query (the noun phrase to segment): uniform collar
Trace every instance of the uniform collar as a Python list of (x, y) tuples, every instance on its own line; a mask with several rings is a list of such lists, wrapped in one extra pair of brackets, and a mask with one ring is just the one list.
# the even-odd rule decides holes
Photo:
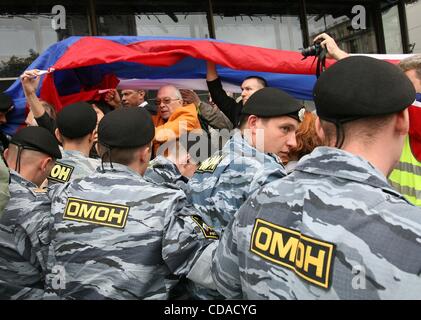
[[(106, 173), (110, 173), (122, 176), (130, 176), (137, 179), (143, 179), (143, 178), (140, 174), (128, 167), (128, 166), (113, 162), (112, 164), (112, 168), (111, 169), (110, 163), (106, 162), (103, 163), (104, 172)], [(102, 172), (102, 168), (100, 165), (97, 169), (97, 172), (104, 173)]]
[(176, 180), (181, 180), (186, 182), (189, 180), (181, 174), (177, 166), (173, 162), (169, 160), (165, 157), (161, 155), (159, 155), (153, 159), (150, 163), (150, 167), (147, 169), (162, 169), (172, 174), (175, 181)]
[(317, 147), (312, 153), (302, 158), (297, 164), (295, 171), (298, 171), (335, 177), (361, 183), (382, 189), (397, 196), (402, 197), (402, 195), (393, 189), (389, 184), (385, 176), (370, 163), (366, 160), (360, 157), (346, 151), (340, 149), (328, 147)]
[(11, 180), (12, 180), (21, 185), (29, 189), (34, 189), (34, 188), (38, 189), (38, 186), (32, 182), (28, 180), (23, 177), (17, 172), (13, 170), (10, 170)]
[(237, 130), (236, 131), (229, 141), (225, 145), (222, 150), (222, 153), (226, 154), (226, 153), (230, 154), (232, 152), (237, 155), (241, 157), (253, 157), (261, 159), (264, 161), (276, 162), (284, 168), (283, 164), (277, 156), (273, 154), (269, 154), (261, 152), (254, 147), (250, 145), (248, 141), (242, 135), (241, 131)]
[[(72, 158), (85, 158), (83, 159), (89, 158), (81, 152), (76, 150), (63, 150), (62, 153), (63, 156), (66, 156)], [(60, 159), (57, 160), (60, 161)]]
[(177, 176), (181, 176), (181, 174), (177, 167), (173, 162), (169, 160), (165, 157), (161, 155), (159, 155), (153, 159), (150, 163), (150, 167), (153, 168), (164, 168), (173, 173)]

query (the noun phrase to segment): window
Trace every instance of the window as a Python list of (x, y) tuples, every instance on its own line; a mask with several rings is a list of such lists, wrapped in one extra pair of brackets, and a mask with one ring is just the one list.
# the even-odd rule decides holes
[(359, 29), (357, 30), (352, 27), (351, 18), (346, 15), (339, 15), (335, 17), (329, 14), (309, 15), (307, 16), (310, 40), (311, 41), (319, 34), (324, 32), (327, 33), (334, 38), (340, 48), (350, 53), (377, 53), (377, 49), (374, 29), (370, 24), (370, 17), (367, 11), (366, 24), (367, 22), (366, 29)]
[(101, 15), (97, 17), (98, 25), (98, 35), (102, 36), (123, 35), (135, 35), (135, 19), (134, 15)]
[(0, 78), (18, 77), (34, 59), (51, 45), (63, 37), (70, 35), (85, 35), (89, 34), (88, 21), (86, 16), (67, 16), (66, 23), (66, 29), (56, 32), (52, 26), (52, 15), (45, 14), (43, 15), (26, 14), (24, 15), (0, 15), (0, 38), (5, 45), (0, 46)]
[(136, 27), (137, 35), (144, 36), (166, 36), (183, 37), (204, 38), (208, 38), (209, 36), (206, 14), (202, 13), (171, 14), (171, 16), (167, 14), (160, 14), (156, 13), (154, 14), (142, 14), (136, 15)]
[(247, 45), (252, 45), (261, 47), (296, 51), (303, 46), (302, 35), (298, 16), (278, 15), (271, 16), (263, 15), (244, 15), (232, 17), (220, 15), (214, 17), (216, 38), (220, 40)]
[(397, 5), (383, 11), (382, 14), (382, 18), (384, 33), (386, 48), (386, 52), (392, 54), (403, 53), (401, 33), (400, 30), (400, 25), (399, 18), (398, 9)]
[(421, 53), (421, 18), (420, 20), (421, 14), (421, 2), (417, 0), (417, 2), (406, 4), (406, 11), (408, 28), (410, 47), (413, 51), (413, 53)]
[(17, 77), (34, 59), (50, 45), (57, 41), (57, 35), (51, 25), (51, 19), (46, 17), (4, 16), (0, 16), (0, 38), (5, 45), (0, 46), (0, 78)]

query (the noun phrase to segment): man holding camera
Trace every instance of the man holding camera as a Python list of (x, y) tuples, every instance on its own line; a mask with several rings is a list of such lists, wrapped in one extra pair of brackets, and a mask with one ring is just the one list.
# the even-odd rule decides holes
[(319, 43), (326, 51), (327, 52), (326, 57), (331, 59), (340, 60), (344, 58), (349, 56), (349, 54), (339, 48), (334, 39), (327, 34), (326, 33), (322, 33), (314, 38), (313, 43)]

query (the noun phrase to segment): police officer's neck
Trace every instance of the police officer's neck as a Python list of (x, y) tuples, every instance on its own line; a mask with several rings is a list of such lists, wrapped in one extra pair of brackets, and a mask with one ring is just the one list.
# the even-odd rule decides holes
[(352, 143), (347, 143), (342, 146), (341, 149), (348, 152), (360, 157), (366, 160), (371, 164), (386, 177), (389, 175), (396, 163), (397, 159), (394, 150), (394, 146), (392, 142), (389, 142), (390, 146), (387, 146), (383, 143), (374, 142), (370, 145), (360, 142), (350, 142)]
[(77, 141), (77, 142), (70, 140), (63, 142), (63, 149), (67, 151), (77, 151), (81, 152), (84, 156), (89, 157), (89, 153), (91, 149), (92, 145), (91, 144), (88, 140), (84, 141)]
[(37, 168), (30, 166), (24, 166), (22, 167), (21, 167), (18, 173), (24, 179), (33, 183), (39, 187), (42, 185), (47, 176), (41, 172)]
[(137, 162), (132, 162), (132, 163), (127, 165), (127, 167), (128, 167), (137, 173), (142, 176), (144, 175), (148, 166), (148, 163), (146, 163), (135, 161)]

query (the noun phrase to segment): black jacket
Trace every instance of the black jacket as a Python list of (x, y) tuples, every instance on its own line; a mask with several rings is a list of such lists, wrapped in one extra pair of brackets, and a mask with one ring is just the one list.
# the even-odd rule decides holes
[(148, 111), (149, 111), (151, 115), (156, 115), (157, 113), (157, 106), (153, 104), (148, 103), (143, 107)]
[(212, 100), (227, 117), (232, 123), (235, 128), (238, 124), (243, 106), (241, 101), (237, 103), (235, 99), (228, 96), (222, 87), (222, 83), (219, 77), (212, 81), (207, 81), (208, 90), (209, 90)]

